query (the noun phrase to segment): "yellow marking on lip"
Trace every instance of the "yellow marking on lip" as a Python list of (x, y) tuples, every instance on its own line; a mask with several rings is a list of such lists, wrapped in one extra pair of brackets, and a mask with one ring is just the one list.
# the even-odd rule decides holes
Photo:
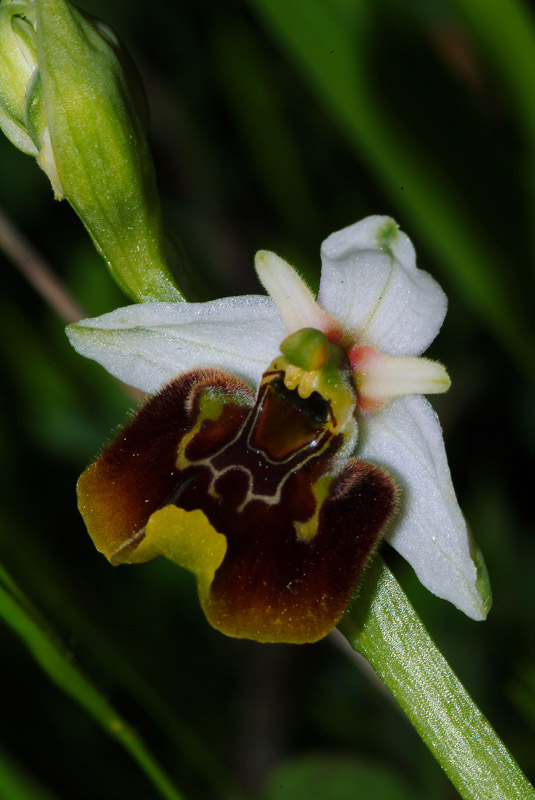
[(125, 563), (140, 563), (161, 555), (193, 573), (197, 580), (197, 586), (201, 601), (207, 597), (216, 571), (223, 561), (227, 548), (227, 538), (218, 532), (210, 523), (202, 510), (185, 511), (173, 505), (168, 505), (154, 512), (149, 519), (145, 531), (145, 536), (137, 548), (125, 559)]
[(319, 516), (323, 503), (327, 497), (332, 483), (335, 478), (331, 475), (323, 475), (316, 481), (312, 487), (312, 491), (316, 502), (316, 507), (314, 513), (310, 519), (304, 522), (294, 522), (294, 526), (298, 539), (306, 542), (311, 541), (318, 532)]

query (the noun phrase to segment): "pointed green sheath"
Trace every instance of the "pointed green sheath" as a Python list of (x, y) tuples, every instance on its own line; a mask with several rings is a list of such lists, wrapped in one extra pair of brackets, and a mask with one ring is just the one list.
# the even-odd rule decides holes
[[(136, 301), (183, 299), (173, 281), (165, 260), (161, 213), (152, 161), (136, 98), (131, 91), (132, 77), (140, 83), (134, 67), (128, 63), (113, 32), (104, 24), (89, 19), (64, 0), (37, 0), (38, 58), (51, 145), (61, 189), (86, 226), (95, 244), (121, 287)], [(137, 96), (142, 95), (142, 88), (138, 86)]]
[(0, 0), (0, 127), (15, 145), (24, 152), (35, 156), (51, 182), (57, 199), (67, 199), (80, 217), (118, 284), (135, 301), (180, 301), (184, 299), (173, 278), (165, 258), (163, 228), (153, 164), (145, 131), (147, 116), (146, 100), (139, 75), (114, 33), (107, 25), (78, 10), (65, 0)]

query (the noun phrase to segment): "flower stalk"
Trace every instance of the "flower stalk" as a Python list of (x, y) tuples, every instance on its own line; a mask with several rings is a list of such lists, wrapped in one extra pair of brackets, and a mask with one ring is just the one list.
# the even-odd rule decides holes
[(338, 627), (351, 646), (366, 658), (398, 702), (421, 737), (464, 800), (528, 800), (535, 797), (535, 791), (490, 724), (472, 700), (430, 637), (400, 586), (382, 559), (378, 556), (367, 571), (360, 586), (358, 599), (349, 606)]

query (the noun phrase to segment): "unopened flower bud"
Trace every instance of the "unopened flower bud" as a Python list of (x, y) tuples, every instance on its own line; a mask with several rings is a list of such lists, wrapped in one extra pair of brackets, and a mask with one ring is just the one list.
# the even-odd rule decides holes
[(37, 45), (34, 27), (35, 10), (32, 4), (25, 0), (14, 3), (1, 0), (0, 5), (0, 128), (16, 147), (28, 154), (38, 156), (38, 150), (26, 128), (25, 115), (25, 102), (27, 89), (37, 69)]
[(162, 219), (152, 160), (145, 131), (147, 113), (145, 96), (138, 73), (113, 31), (105, 24), (81, 12), (65, 0), (0, 0), (0, 126), (18, 148), (35, 156), (50, 179), (57, 199), (66, 198), (80, 217), (117, 282), (131, 298), (138, 301), (183, 299), (165, 260)]

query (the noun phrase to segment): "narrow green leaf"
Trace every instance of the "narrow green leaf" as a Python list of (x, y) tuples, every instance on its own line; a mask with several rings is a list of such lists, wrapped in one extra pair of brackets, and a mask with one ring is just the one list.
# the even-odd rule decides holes
[(449, 0), (472, 30), (476, 45), (482, 48), (494, 64), (525, 127), (528, 142), (531, 147), (535, 134), (535, 103), (533, 98), (535, 91), (535, 36), (533, 22), (528, 13), (528, 6), (518, 0), (500, 0), (500, 2), (488, 2), (488, 0)]
[[(133, 659), (126, 654), (119, 641), (105, 633), (105, 626), (96, 623), (86, 613), (82, 613), (74, 601), (65, 602), (64, 576), (56, 559), (51, 557), (40, 538), (36, 541), (31, 531), (25, 530), (7, 515), (0, 512), (0, 531), (9, 529), (10, 535), (3, 542), (0, 534), (1, 556), (6, 563), (13, 564), (25, 585), (31, 586), (33, 594), (38, 597), (43, 609), (54, 609), (54, 621), (64, 630), (75, 631), (79, 651), (91, 655), (92, 662), (131, 698), (161, 730), (175, 748), (177, 759), (196, 771), (212, 790), (222, 792), (236, 800), (245, 797), (238, 779), (220, 757), (210, 747), (205, 738), (179, 714), (175, 704), (169, 702), (156, 682), (144, 676)], [(0, 563), (0, 580), (35, 619), (39, 615)]]
[(55, 797), (50, 792), (39, 786), (37, 782), (28, 776), (27, 772), (20, 767), (0, 748), (0, 796), (5, 800), (55, 800)]
[(382, 559), (377, 557), (366, 575), (357, 600), (347, 611), (338, 627), (353, 648), (367, 659), (401, 706), (425, 743), (444, 770), (464, 800), (529, 800), (535, 797), (535, 792), (499, 737), (472, 700), (431, 639), (398, 583)]
[(77, 702), (109, 735), (118, 740), (136, 762), (161, 795), (168, 800), (182, 800), (182, 796), (134, 731), (75, 664), (70, 653), (53, 632), (33, 609), (13, 580), (2, 570), (0, 574), (0, 616), (17, 634), (24, 642), (32, 655), (43, 670), (58, 687)]

